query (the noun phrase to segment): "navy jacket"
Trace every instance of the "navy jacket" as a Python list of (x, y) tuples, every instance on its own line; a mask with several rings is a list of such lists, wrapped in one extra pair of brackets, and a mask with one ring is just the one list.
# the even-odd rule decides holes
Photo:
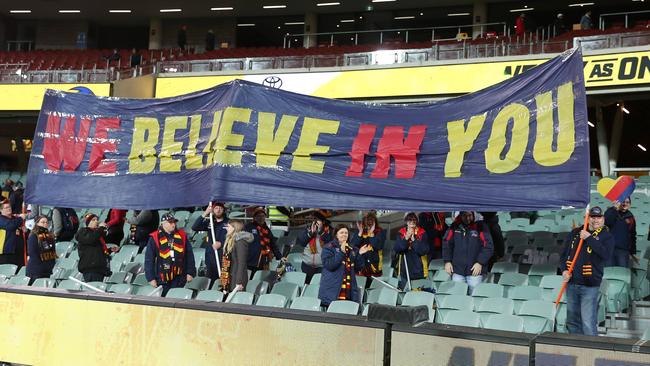
[[(218, 278), (217, 261), (214, 250), (212, 247), (212, 236), (210, 228), (210, 220), (209, 216), (206, 218), (199, 216), (192, 226), (192, 230), (196, 232), (203, 231), (207, 232), (207, 244), (205, 247), (205, 257), (204, 257), (206, 269), (206, 276), (214, 281)], [(225, 217), (221, 222), (216, 222), (214, 226), (215, 240), (222, 243), (222, 247), (218, 249), (219, 261), (221, 267), (223, 264), (223, 247), (227, 233), (226, 226), (228, 222), (228, 218)]]
[[(612, 255), (614, 247), (613, 238), (606, 226), (595, 237), (591, 236), (584, 240), (582, 248), (574, 267), (570, 282), (574, 284), (593, 287), (601, 285), (605, 264)], [(583, 228), (574, 228), (564, 241), (565, 247), (560, 264), (561, 271), (568, 270), (577, 249), (580, 239), (580, 232)]]
[[(340, 245), (336, 239), (325, 246), (321, 255), (323, 266), (318, 296), (323, 306), (327, 306), (333, 301), (337, 300), (341, 290), (341, 286), (345, 272), (345, 264), (344, 266), (345, 253), (340, 249)], [(360, 298), (355, 273), (357, 271), (364, 267), (366, 260), (363, 255), (359, 255), (358, 248), (353, 248), (350, 254), (352, 266), (351, 271), (352, 298), (351, 301), (359, 302)]]
[(411, 280), (425, 278), (428, 273), (428, 260), (427, 256), (430, 250), (428, 239), (426, 232), (422, 227), (418, 227), (416, 232), (415, 239), (410, 246), (405, 238), (406, 232), (406, 227), (402, 227), (399, 231), (394, 244), (394, 251), (397, 256), (398, 261), (396, 265), (399, 271), (400, 278), (404, 281), (407, 277), (404, 268), (404, 261), (401, 256), (405, 256), (409, 272), (409, 276)]
[(460, 220), (456, 220), (448, 230), (444, 237), (442, 255), (445, 263), (451, 262), (455, 273), (462, 276), (471, 276), (472, 272), (471, 268), (477, 262), (482, 265), (482, 275), (487, 274), (487, 265), (494, 252), (493, 242), (486, 224), (481, 221), (471, 223), (469, 226), (465, 226)]
[(41, 252), (39, 248), (38, 236), (33, 233), (28, 237), (27, 247), (29, 259), (26, 268), (26, 275), (33, 279), (47, 277), (51, 276), (55, 263), (55, 258), (44, 261), (41, 260)]
[(0, 241), (0, 254), (15, 254), (18, 250), (18, 246), (24, 245), (24, 244), (20, 235), (15, 233), (20, 229), (23, 222), (22, 218), (16, 217), (9, 218), (5, 216), (0, 215), (0, 230), (5, 230), (4, 237), (4, 245)]
[[(163, 282), (162, 281), (159, 275), (162, 271), (162, 264), (157, 260), (159, 256), (158, 248), (152, 235), (148, 241), (145, 253), (145, 261), (144, 263), (146, 280), (149, 282), (155, 279), (159, 285)], [(182, 282), (181, 286), (184, 285), (186, 275), (196, 276), (196, 269), (195, 260), (191, 244), (186, 241), (185, 244), (185, 250), (183, 267), (184, 273), (174, 279), (175, 282)], [(161, 229), (161, 234), (166, 236), (171, 240), (172, 234), (168, 234)]]
[[(249, 244), (248, 251), (248, 257), (247, 266), (252, 267), (259, 268), (260, 254), (262, 249), (262, 245), (260, 243), (260, 237), (258, 232), (256, 228), (258, 225), (254, 222), (250, 222), (245, 226), (244, 230), (253, 234), (254, 236), (254, 241)], [(263, 227), (269, 231), (270, 242), (270, 246), (274, 256), (278, 260), (282, 259), (282, 255), (277, 247), (276, 240), (271, 231), (265, 223)]]
[(636, 254), (636, 224), (634, 216), (629, 210), (625, 212), (621, 212), (610, 206), (605, 213), (605, 224), (609, 229), (610, 234), (613, 236), (615, 244), (615, 249), (618, 250), (628, 251), (632, 255)]

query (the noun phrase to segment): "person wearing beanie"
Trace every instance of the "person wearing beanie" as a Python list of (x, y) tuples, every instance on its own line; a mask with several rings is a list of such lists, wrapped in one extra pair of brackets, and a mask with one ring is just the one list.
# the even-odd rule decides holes
[[(405, 215), (405, 226), (400, 229), (394, 245), (394, 251), (397, 258), (396, 269), (398, 273), (399, 283), (399, 288), (406, 289), (408, 280), (424, 279), (428, 274), (428, 260), (429, 246), (426, 232), (418, 223), (418, 217), (414, 212), (410, 212)], [(406, 275), (407, 271), (408, 266), (408, 276)]]
[(634, 216), (630, 210), (631, 206), (631, 198), (627, 197), (621, 202), (617, 201), (613, 202), (614, 206), (607, 209), (604, 214), (605, 219), (605, 223), (614, 239), (615, 245), (613, 253), (608, 259), (605, 266), (617, 266), (629, 268), (630, 257), (637, 263), (640, 262), (636, 256), (636, 244), (637, 238), (636, 225), (636, 221)]
[(30, 279), (30, 286), (37, 278), (49, 278), (52, 274), (57, 256), (55, 248), (55, 244), (54, 235), (48, 230), (49, 222), (47, 217), (41, 215), (36, 217), (35, 221), (35, 225), (28, 239), (27, 248), (28, 256), (28, 260), (26, 268), (26, 274)]
[(443, 259), (445, 263), (445, 271), (452, 276), (452, 281), (465, 282), (468, 284), (470, 295), (478, 284), (482, 282), (487, 272), (488, 264), (494, 252), (493, 242), (487, 225), (480, 221), (475, 220), (477, 215), (474, 211), (461, 211), (445, 234), (443, 242)]
[(109, 250), (106, 244), (106, 223), (99, 223), (99, 217), (93, 213), (89, 213), (84, 216), (84, 221), (85, 227), (80, 228), (75, 236), (78, 243), (78, 250), (79, 256), (78, 271), (82, 273), (85, 282), (103, 281), (104, 277), (110, 275), (110, 253), (119, 250), (116, 246)]
[[(217, 268), (217, 255), (219, 265), (223, 266), (223, 246), (225, 242), (229, 220), (226, 215), (225, 203), (221, 202), (213, 201), (205, 210), (201, 216), (197, 217), (192, 226), (193, 232), (206, 232), (205, 241), (202, 245), (205, 249), (205, 255), (206, 277), (208, 277), (213, 281), (217, 280), (219, 276), (219, 272)], [(215, 241), (213, 242), (211, 226), (214, 228)], [(212, 221), (210, 221), (210, 214), (212, 214)]]
[(357, 233), (352, 235), (351, 243), (355, 248), (360, 248), (366, 245), (370, 245), (370, 249), (367, 255), (370, 261), (368, 265), (362, 268), (358, 268), (357, 275), (372, 277), (378, 277), (382, 276), (383, 265), (382, 261), (384, 245), (386, 240), (386, 231), (381, 228), (377, 219), (376, 213), (372, 212), (368, 212), (363, 218), (361, 222), (357, 222)]
[(310, 282), (313, 275), (322, 272), (322, 253), (324, 246), (333, 240), (332, 229), (328, 220), (317, 210), (313, 215), (313, 220), (304, 230), (300, 232), (296, 240), (296, 245), (303, 247), (301, 268), (302, 272), (306, 274), (306, 283)]
[(276, 240), (266, 222), (267, 215), (264, 207), (257, 207), (253, 214), (253, 221), (249, 223), (245, 226), (245, 230), (254, 235), (254, 241), (249, 245), (248, 256), (248, 268), (254, 273), (258, 270), (269, 270), (269, 264), (274, 257), (278, 260), (283, 260), (282, 255), (276, 244)]

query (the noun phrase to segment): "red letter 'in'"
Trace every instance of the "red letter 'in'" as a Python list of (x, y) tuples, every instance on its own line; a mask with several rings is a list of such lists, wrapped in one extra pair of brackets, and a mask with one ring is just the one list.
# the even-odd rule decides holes
[(108, 129), (119, 129), (120, 119), (118, 118), (97, 118), (94, 136), (95, 141), (92, 145), (90, 158), (89, 161), (88, 171), (94, 173), (116, 173), (116, 163), (103, 161), (106, 152), (116, 152), (116, 143), (108, 141)]
[(349, 154), (352, 158), (351, 163), (345, 175), (353, 177), (360, 177), (363, 175), (365, 155), (369, 153), (371, 144), (376, 132), (376, 125), (368, 124), (361, 124), (359, 128), (357, 136), (353, 143), (351, 151)]
[(404, 140), (404, 127), (400, 126), (388, 126), (384, 128), (384, 133), (378, 144), (376, 155), (376, 162), (375, 167), (370, 176), (372, 178), (387, 178), (390, 166), (391, 156), (395, 159), (395, 178), (413, 178), (417, 163), (416, 157), (419, 152), (426, 130), (426, 126), (422, 125), (417, 125), (410, 128), (406, 140)]

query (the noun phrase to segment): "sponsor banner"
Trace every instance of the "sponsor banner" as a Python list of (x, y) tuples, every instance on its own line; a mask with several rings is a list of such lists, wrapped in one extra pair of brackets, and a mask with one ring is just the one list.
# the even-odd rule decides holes
[(82, 93), (91, 93), (98, 96), (110, 96), (111, 86), (108, 82), (103, 84), (0, 84), (0, 111), (38, 111), (42, 105), (44, 93), (49, 89)]
[(571, 51), (512, 79), (475, 93), (438, 103), (407, 105), (373, 105), (305, 96), (240, 80), (181, 97), (147, 100), (105, 98), (51, 91), (47, 91), (36, 129), (28, 173), (26, 202), (68, 207), (162, 208), (201, 205), (211, 199), (242, 203), (352, 209), (427, 210), (446, 211), (464, 209), (492, 211), (503, 210), (523, 211), (571, 206), (584, 207), (589, 200), (589, 148), (586, 105), (581, 54)]
[[(470, 93), (511, 78), (549, 60), (541, 58), (533, 60), (509, 61), (439, 65), (411, 67), (399, 67), (359, 70), (323, 72), (277, 73), (178, 77), (169, 74), (157, 79), (156, 90), (156, 98), (175, 96), (208, 88), (237, 79), (255, 82), (275, 88), (319, 97), (343, 99), (422, 96), (440, 96)], [(626, 86), (650, 83), (650, 51), (627, 53), (584, 56), (584, 73), (586, 87)]]
[[(558, 346), (557, 344), (549, 344), (537, 343), (535, 350), (536, 355), (535, 360), (535, 366), (575, 366), (579, 365), (592, 366), (650, 366), (650, 354), (648, 354), (648, 346), (646, 346), (642, 353), (640, 347), (648, 342), (640, 341), (635, 345), (629, 345), (627, 351), (624, 351), (622, 345), (618, 345), (619, 350), (611, 349), (598, 349), (582, 347), (574, 347), (567, 345)], [(615, 342), (620, 341), (618, 338)]]

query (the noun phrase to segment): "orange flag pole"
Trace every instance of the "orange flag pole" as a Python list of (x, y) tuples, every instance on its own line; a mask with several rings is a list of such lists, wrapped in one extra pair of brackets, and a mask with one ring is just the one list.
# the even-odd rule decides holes
[[(584, 240), (581, 238), (578, 244), (575, 254), (573, 258), (570, 266), (568, 270), (570, 276), (572, 274), (574, 267), (581, 250)], [(568, 283), (568, 280), (565, 280), (563, 283), (559, 293), (555, 302), (555, 307), (557, 308), (559, 304)], [(588, 226), (589, 214), (589, 210), (590, 206), (587, 205), (585, 214), (585, 218), (583, 228), (583, 230), (587, 230)]]

